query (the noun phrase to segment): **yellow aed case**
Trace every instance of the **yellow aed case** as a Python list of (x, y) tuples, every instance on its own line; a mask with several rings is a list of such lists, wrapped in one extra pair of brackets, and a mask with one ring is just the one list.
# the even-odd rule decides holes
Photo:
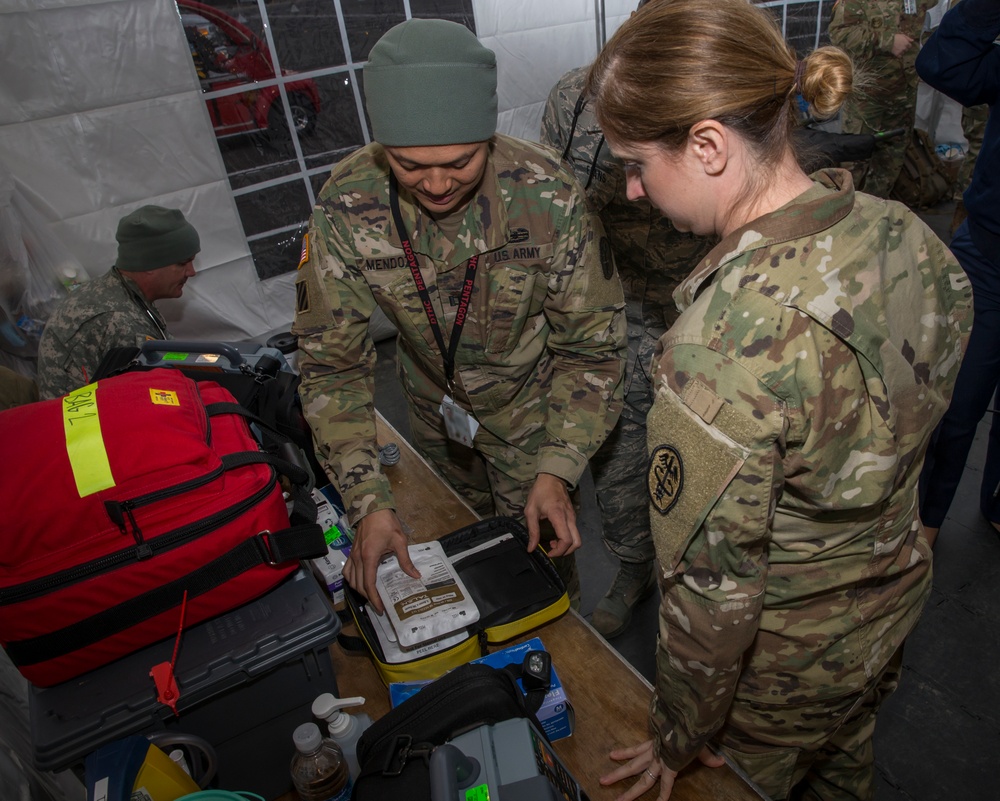
[[(439, 540), (446, 555), (455, 558), (466, 552), (475, 551), (460, 560), (455, 568), (479, 609), (480, 621), (467, 629), (467, 638), (447, 649), (401, 662), (387, 661), (367, 609), (365, 598), (348, 586), (345, 592), (345, 599), (359, 636), (355, 638), (340, 635), (341, 645), (349, 650), (365, 650), (370, 654), (384, 683), (434, 679), (451, 669), (487, 654), (487, 646), (508, 641), (557, 618), (569, 609), (569, 600), (565, 587), (552, 563), (539, 546), (531, 553), (527, 552), (528, 532), (518, 520), (508, 517), (493, 517), (475, 523), (443, 536)], [(508, 534), (512, 536), (489, 547), (487, 543), (501, 539)]]

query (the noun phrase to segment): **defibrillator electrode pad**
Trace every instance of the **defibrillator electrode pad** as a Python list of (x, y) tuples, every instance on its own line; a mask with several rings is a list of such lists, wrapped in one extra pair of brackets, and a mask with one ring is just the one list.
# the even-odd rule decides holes
[(421, 579), (414, 579), (402, 571), (395, 556), (390, 557), (377, 568), (376, 587), (401, 648), (411, 648), (436, 639), (447, 636), (478, 621), (480, 612), (438, 541), (408, 546), (409, 557), (421, 575)]

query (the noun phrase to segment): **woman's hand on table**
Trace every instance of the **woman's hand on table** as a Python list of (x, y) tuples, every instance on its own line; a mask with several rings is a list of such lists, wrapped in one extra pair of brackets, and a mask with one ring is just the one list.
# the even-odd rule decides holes
[[(601, 785), (606, 786), (636, 775), (639, 779), (615, 799), (617, 801), (631, 801), (638, 798), (659, 783), (658, 801), (667, 801), (671, 794), (677, 773), (664, 765), (657, 755), (655, 740), (651, 739), (636, 746), (612, 750), (609, 755), (611, 759), (620, 762), (628, 761), (600, 779)], [(720, 767), (725, 763), (724, 758), (714, 753), (706, 746), (697, 756), (700, 761), (710, 767)]]

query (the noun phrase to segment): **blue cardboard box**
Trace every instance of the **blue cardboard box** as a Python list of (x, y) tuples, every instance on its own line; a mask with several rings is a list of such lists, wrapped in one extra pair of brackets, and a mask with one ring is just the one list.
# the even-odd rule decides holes
[[(551, 742), (570, 736), (573, 732), (575, 720), (575, 713), (558, 676), (554, 663), (551, 672), (551, 685), (536, 716)], [(509, 664), (521, 664), (529, 651), (542, 651), (546, 650), (540, 638), (535, 637), (523, 643), (517, 644), (472, 661), (474, 663), (483, 663), (496, 668), (502, 668)], [(389, 686), (391, 706), (394, 708), (425, 686), (430, 681), (393, 682)]]

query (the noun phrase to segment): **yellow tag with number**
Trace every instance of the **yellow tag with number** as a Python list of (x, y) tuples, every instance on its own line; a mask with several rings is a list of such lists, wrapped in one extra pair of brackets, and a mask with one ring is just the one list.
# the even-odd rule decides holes
[(178, 395), (175, 391), (163, 390), (150, 388), (149, 392), (152, 403), (156, 405), (179, 406), (180, 404)]

